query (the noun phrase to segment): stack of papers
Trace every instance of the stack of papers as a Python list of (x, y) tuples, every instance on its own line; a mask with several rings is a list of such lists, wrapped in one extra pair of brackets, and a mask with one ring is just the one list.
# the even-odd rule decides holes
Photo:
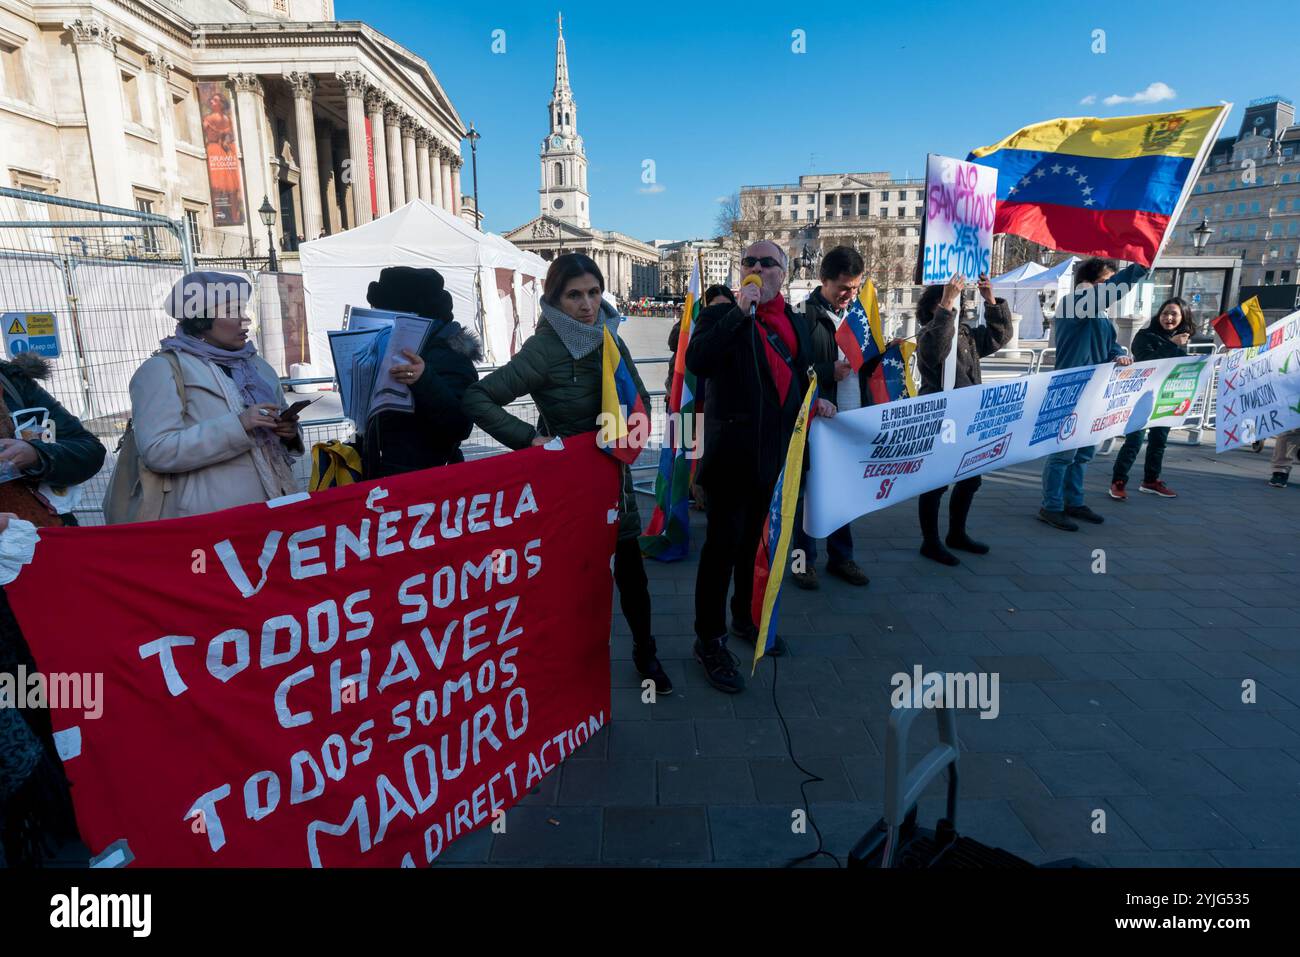
[(374, 415), (385, 411), (414, 412), (414, 400), (409, 388), (395, 379), (391, 371), (394, 364), (408, 364), (409, 360), (402, 354), (404, 349), (419, 354), (424, 347), (433, 326), (433, 321), (416, 315), (349, 306), (345, 310), (344, 329), (328, 333), (344, 415), (351, 419), (359, 432), (363, 432)]

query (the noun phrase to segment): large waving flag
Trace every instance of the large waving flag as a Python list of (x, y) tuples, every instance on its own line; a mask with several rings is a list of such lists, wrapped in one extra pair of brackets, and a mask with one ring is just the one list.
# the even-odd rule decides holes
[(1122, 259), (1151, 266), (1181, 210), (1230, 109), (1228, 104), (1167, 113), (1105, 119), (1091, 117), (1056, 119), (1028, 126), (992, 145), (973, 150), (967, 159), (998, 169), (998, 201), (994, 231), (1015, 234), (1057, 250)]
[(644, 555), (662, 561), (674, 561), (685, 557), (689, 552), (690, 485), (701, 437), (695, 415), (695, 377), (686, 367), (685, 360), (688, 344), (699, 309), (702, 286), (700, 257), (698, 253), (691, 274), (679, 328), (679, 335), (667, 405), (667, 417), (656, 482), (656, 506), (639, 543)]
[(906, 397), (916, 397), (917, 388), (910, 369), (910, 360), (916, 348), (916, 343), (908, 340), (901, 340), (887, 348), (880, 362), (873, 371), (868, 381), (873, 404), (881, 404), (894, 401)]
[(610, 455), (629, 465), (634, 463), (648, 440), (650, 425), (643, 401), (636, 387), (635, 381), (609, 328), (605, 326), (602, 362), (602, 425), (597, 434), (597, 444)]
[(842, 322), (835, 332), (835, 341), (856, 374), (864, 362), (885, 351), (885, 339), (879, 311), (877, 295), (873, 282), (867, 278), (858, 296), (851, 304)]
[(1228, 349), (1248, 348), (1263, 345), (1265, 341), (1266, 322), (1257, 296), (1253, 296), (1232, 309), (1213, 320), (1212, 326)]
[(819, 397), (816, 375), (812, 374), (787, 450), (784, 466), (777, 480), (755, 559), (751, 613), (758, 627), (752, 671), (774, 641), (778, 617), (780, 592), (790, 544), (793, 534), (793, 524), (802, 478), (804, 454), (812, 409)]

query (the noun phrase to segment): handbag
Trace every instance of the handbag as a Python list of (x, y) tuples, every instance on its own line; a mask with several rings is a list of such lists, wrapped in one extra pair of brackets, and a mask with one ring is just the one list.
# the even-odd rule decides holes
[[(106, 525), (159, 520), (162, 513), (165, 493), (171, 491), (171, 474), (153, 472), (144, 463), (139, 455), (133, 420), (129, 420), (116, 450), (116, 463), (105, 492), (102, 506)], [(172, 366), (174, 382), (183, 413), (186, 401), (184, 381), (178, 358), (173, 351), (160, 352)]]

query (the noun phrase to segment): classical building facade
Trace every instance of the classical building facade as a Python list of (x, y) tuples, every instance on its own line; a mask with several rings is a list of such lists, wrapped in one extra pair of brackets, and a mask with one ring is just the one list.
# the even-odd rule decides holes
[(1296, 125), (1294, 103), (1282, 97), (1272, 95), (1249, 102), (1237, 134), (1218, 139), (1195, 185), (1167, 247), (1166, 255), (1195, 255), (1194, 230), (1204, 219), (1213, 231), (1201, 254), (1211, 256), (1233, 256), (1241, 258), (1243, 296), (1256, 287), (1291, 287), (1287, 290), (1275, 289), (1276, 310), (1290, 311), (1300, 305), (1300, 136), (1300, 125)]
[(540, 148), (541, 184), (539, 191), (540, 216), (504, 234), (507, 240), (550, 261), (562, 253), (582, 252), (592, 257), (602, 269), (608, 291), (625, 300), (654, 294), (659, 256), (655, 247), (622, 233), (596, 229), (591, 226), (590, 197), (587, 188), (587, 159), (583, 142), (577, 128), (577, 107), (570, 84), (565, 41), (560, 21), (557, 44), (554, 87), (548, 109), (549, 130)]
[(0, 157), (0, 184), (167, 215), (188, 222), (191, 241), (203, 255), (266, 255), (266, 231), (257, 213), (265, 197), (277, 211), (276, 246), (292, 251), (299, 241), (363, 224), (418, 197), (460, 214), (463, 122), (426, 61), (360, 21), (334, 21), (332, 0), (87, 0), (75, 3), (3, 0), (0, 4)]
[(796, 184), (741, 186), (733, 235), (743, 246), (762, 238), (777, 241), (789, 255), (791, 278), (815, 278), (821, 257), (833, 246), (846, 245), (856, 248), (866, 260), (866, 275), (873, 280), (880, 295), (882, 316), (899, 324), (913, 309), (923, 287), (911, 284), (917, 259), (924, 208), (924, 180), (916, 179), (899, 180), (884, 172), (802, 175)]
[(659, 292), (672, 296), (685, 295), (697, 255), (702, 265), (702, 291), (712, 285), (734, 283), (739, 279), (739, 246), (733, 239), (713, 240), (701, 240), (655, 241), (660, 253), (659, 273), (660, 283)]

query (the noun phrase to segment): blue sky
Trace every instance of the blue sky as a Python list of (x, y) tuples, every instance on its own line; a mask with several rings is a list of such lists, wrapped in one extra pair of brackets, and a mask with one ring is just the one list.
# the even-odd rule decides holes
[[(920, 175), (927, 151), (960, 156), (1030, 123), (1058, 116), (1137, 114), (1230, 101), (1236, 105), (1226, 128), (1235, 132), (1246, 101), (1274, 93), (1300, 100), (1300, 82), (1295, 80), (1294, 7), (1281, 3), (1230, 4), (1197, 0), (1174, 4), (920, 2), (889, 4), (699, 3), (484, 3), (454, 6), (411, 0), (336, 0), (336, 18), (362, 20), (427, 59), (465, 121), (479, 127), (479, 190), (488, 229), (503, 233), (538, 214), (539, 152), (553, 80), (556, 11), (563, 9), (571, 79), (588, 156), (593, 225), (650, 240), (713, 235), (718, 198), (748, 184), (795, 182), (802, 172), (876, 171)], [(1154, 102), (1105, 105), (1107, 96), (1131, 96), (1161, 83), (1175, 95)], [(643, 192), (642, 163), (653, 158), (660, 192)], [(493, 30), (505, 30), (506, 53), (492, 53)], [(1105, 30), (1105, 53), (1093, 53), (1093, 30)], [(806, 53), (792, 52), (794, 30), (804, 30)], [(469, 148), (466, 142), (463, 188), (470, 192)]]

